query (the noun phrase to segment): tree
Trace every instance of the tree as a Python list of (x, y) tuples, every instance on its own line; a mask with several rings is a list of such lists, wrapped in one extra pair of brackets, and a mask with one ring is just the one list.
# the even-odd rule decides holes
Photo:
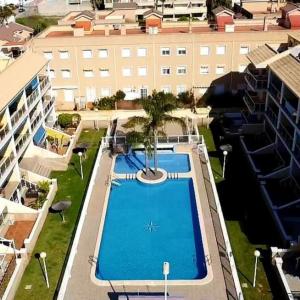
[(159, 134), (164, 134), (163, 127), (166, 123), (171, 122), (175, 122), (179, 124), (185, 129), (185, 123), (183, 119), (174, 117), (169, 114), (175, 109), (177, 108), (176, 102), (176, 98), (172, 93), (157, 92), (154, 90), (151, 95), (146, 98), (140, 101), (148, 117), (135, 117), (129, 118), (128, 122), (123, 125), (123, 127), (128, 128), (135, 128), (135, 130), (137, 126), (144, 128), (149, 128), (149, 132), (153, 137), (151, 140), (151, 144), (153, 145), (154, 153), (153, 152), (154, 160), (154, 171), (156, 174), (158, 168), (157, 151), (157, 138)]
[(13, 15), (14, 15), (14, 13), (11, 7), (7, 5), (5, 6), (0, 6), (0, 24), (3, 25), (5, 21), (6, 24), (8, 19), (8, 18)]
[(192, 90), (188, 90), (190, 91), (183, 92), (179, 94), (178, 93), (177, 99), (179, 103), (190, 108), (192, 112), (196, 112), (196, 106), (199, 100), (195, 98), (195, 96)]

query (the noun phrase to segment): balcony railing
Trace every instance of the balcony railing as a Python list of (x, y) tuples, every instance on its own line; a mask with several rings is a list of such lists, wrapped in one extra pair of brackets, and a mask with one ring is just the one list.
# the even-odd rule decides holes
[(39, 92), (38, 88), (36, 88), (27, 99), (27, 103), (29, 108), (31, 108), (35, 102), (36, 100), (39, 96)]
[(21, 118), (24, 114), (26, 110), (24, 103), (23, 106), (12, 115), (11, 119), (11, 123), (13, 127), (16, 125), (16, 124)]
[(0, 140), (1, 142), (4, 138), (5, 140), (5, 138), (9, 132), (9, 130), (10, 132), (9, 127), (7, 123), (1, 130), (0, 128)]
[(41, 77), (40, 80), (41, 80), (40, 83), (40, 88), (43, 95), (45, 91), (48, 90), (49, 86), (50, 86), (50, 82), (48, 78), (49, 77), (44, 76), (46, 77)]
[(293, 133), (289, 132), (291, 131), (289, 130), (282, 124), (280, 124), (279, 129), (280, 130), (278, 130), (280, 134), (283, 139), (287, 144), (290, 148), (291, 150), (293, 143)]
[(4, 157), (0, 162), (0, 176), (3, 176), (6, 171), (13, 162), (15, 157), (13, 152), (11, 152), (11, 153), (8, 157)]
[(49, 111), (51, 107), (52, 107), (55, 100), (55, 99), (53, 96), (50, 101), (44, 101), (43, 106), (45, 116)]
[(255, 70), (251, 70), (247, 69), (246, 76), (245, 74), (246, 79), (251, 86), (255, 89), (266, 89), (267, 87), (267, 74), (262, 74)]
[(33, 119), (31, 126), (32, 124), (32, 130), (34, 130), (41, 119), (42, 117), (40, 112), (34, 120)]
[(30, 135), (28, 131), (26, 133), (19, 136), (16, 140), (16, 150), (18, 154), (20, 150), (20, 148), (21, 150), (24, 144), (25, 144), (28, 139)]
[(277, 127), (278, 117), (278, 113), (275, 113), (269, 106), (266, 112), (266, 114), (269, 118), (272, 123), (275, 127), (276, 129)]
[(280, 91), (279, 87), (276, 86), (272, 83), (270, 83), (268, 90), (269, 92), (273, 97), (276, 101), (280, 102), (281, 95), (281, 91)]
[(298, 161), (299, 163), (300, 161), (300, 144), (298, 143), (299, 144), (296, 143), (294, 151), (294, 154), (296, 158)]
[(264, 111), (265, 107), (265, 94), (264, 94), (261, 96), (260, 96), (256, 93), (251, 92), (247, 90), (246, 91), (244, 98), (244, 101), (248, 107), (249, 107), (252, 112), (256, 111), (260, 111), (260, 112)]

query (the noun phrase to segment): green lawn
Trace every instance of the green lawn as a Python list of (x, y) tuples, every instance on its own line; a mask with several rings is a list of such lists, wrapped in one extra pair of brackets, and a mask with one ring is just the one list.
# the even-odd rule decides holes
[[(66, 223), (62, 223), (59, 215), (49, 213), (34, 250), (32, 254), (33, 255), (29, 264), (26, 269), (17, 292), (15, 299), (19, 299), (44, 300), (53, 298), (71, 240), (72, 236), (77, 224), (77, 220), (84, 198), (84, 196), (92, 169), (97, 151), (100, 144), (100, 140), (105, 132), (104, 128), (98, 131), (94, 130), (83, 130), (79, 139), (79, 143), (88, 143), (89, 147), (86, 160), (83, 161), (84, 180), (81, 181), (79, 161), (78, 155), (73, 155), (67, 171), (58, 171), (52, 172), (51, 176), (58, 179), (58, 190), (54, 202), (64, 199), (72, 200), (72, 204), (65, 214)], [(47, 252), (47, 265), (50, 285), (50, 289), (47, 289), (38, 260), (33, 256), (43, 251)], [(27, 285), (32, 285), (32, 289), (28, 290), (23, 289)]]
[(35, 16), (31, 16), (29, 17), (17, 18), (16, 21), (18, 23), (32, 28), (35, 30), (34, 34), (36, 34), (43, 30), (52, 25), (57, 25), (58, 17), (51, 17)]
[[(242, 288), (244, 296), (246, 300), (268, 299), (272, 299), (270, 293), (270, 289), (265, 270), (261, 261), (258, 262), (257, 281), (256, 288), (252, 287), (254, 264), (254, 256), (253, 254), (255, 249), (259, 248), (263, 250), (266, 249), (266, 245), (256, 244), (252, 244), (245, 233), (245, 230), (241, 226), (240, 220), (233, 220), (231, 219), (227, 220), (225, 215), (225, 219), (230, 240), (234, 256), (238, 271), (241, 284), (247, 284), (247, 287)], [(222, 177), (222, 166), (217, 154), (216, 149), (211, 130), (200, 126), (199, 133), (203, 135), (205, 140), (210, 157), (210, 161), (217, 186), (220, 184), (224, 183)], [(222, 202), (222, 193), (219, 192), (220, 201)], [(231, 190), (231, 194), (237, 191)], [(234, 210), (234, 206), (230, 208)]]

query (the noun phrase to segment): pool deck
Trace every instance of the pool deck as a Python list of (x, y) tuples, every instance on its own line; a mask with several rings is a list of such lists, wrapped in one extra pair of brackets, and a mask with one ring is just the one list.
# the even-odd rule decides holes
[[(99, 286), (93, 283), (91, 279), (91, 266), (97, 262), (94, 254), (105, 197), (107, 187), (106, 183), (112, 166), (112, 159), (106, 151), (102, 157), (96, 176), (96, 185), (94, 186), (80, 238), (77, 251), (64, 297), (66, 300), (86, 299), (117, 300), (119, 295), (129, 295), (137, 292), (151, 294), (163, 293), (163, 286), (156, 286), (150, 285), (140, 286), (113, 286), (112, 284), (108, 287)], [(190, 150), (196, 172), (195, 173), (201, 204), (203, 216), (213, 275), (212, 281), (204, 285), (176, 286), (169, 286), (168, 291), (170, 296), (183, 296), (185, 299), (194, 300), (204, 299), (209, 300), (237, 299), (232, 278), (230, 271), (230, 266), (226, 254), (224, 241), (218, 215), (215, 209), (216, 205), (209, 180), (205, 158), (198, 155)]]

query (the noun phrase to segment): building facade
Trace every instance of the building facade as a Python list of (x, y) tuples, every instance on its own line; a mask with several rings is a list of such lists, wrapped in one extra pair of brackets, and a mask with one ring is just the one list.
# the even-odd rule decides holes
[(300, 91), (299, 87), (300, 69), (299, 54), (300, 56), (299, 35), (290, 34), (286, 49), (275, 49), (266, 44), (248, 55), (251, 63), (247, 71), (246, 78), (248, 85), (245, 100), (247, 106), (252, 115), (259, 116), (261, 127), (255, 134), (242, 136), (241, 141), (252, 168), (257, 178), (262, 193), (282, 239), (287, 242), (298, 242), (300, 237), (299, 230), (300, 177), (300, 129), (299, 125), (300, 113)]

